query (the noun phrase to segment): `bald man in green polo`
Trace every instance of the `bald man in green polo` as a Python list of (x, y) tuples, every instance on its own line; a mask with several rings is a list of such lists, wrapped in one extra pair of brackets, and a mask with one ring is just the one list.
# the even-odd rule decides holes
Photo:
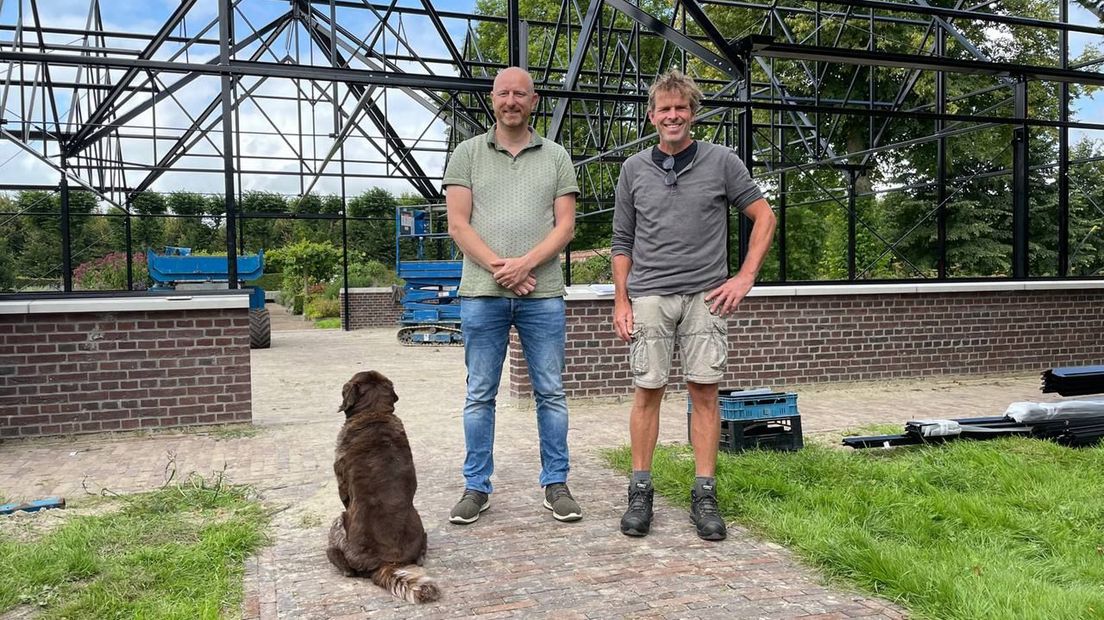
[(465, 254), (461, 284), (461, 318), (468, 378), (463, 417), (466, 445), (464, 494), (449, 515), (453, 524), (472, 524), (490, 505), (496, 398), (511, 327), (516, 328), (529, 371), (535, 400), (541, 464), (539, 483), (544, 489), (543, 506), (559, 521), (578, 521), (583, 513), (566, 486), (569, 464), (567, 439), (568, 413), (563, 385), (565, 335), (564, 282), (558, 256), (573, 236), (576, 195), (579, 190), (570, 157), (560, 145), (539, 136), (527, 124), (538, 99), (530, 74), (514, 66), (497, 74), (491, 94), (496, 123), (487, 133), (462, 142), (452, 154), (444, 176), (450, 235)]

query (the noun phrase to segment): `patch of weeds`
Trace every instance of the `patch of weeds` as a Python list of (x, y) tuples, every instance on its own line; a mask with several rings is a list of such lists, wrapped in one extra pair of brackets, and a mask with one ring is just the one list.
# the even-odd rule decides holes
[(211, 479), (194, 474), (177, 483), (149, 493), (96, 498), (97, 513), (68, 515), (50, 527), (42, 527), (28, 536), (17, 536), (8, 528), (0, 528), (0, 613), (21, 605), (34, 605), (44, 617), (92, 618), (149, 617), (212, 618), (235, 613), (241, 604), (243, 561), (266, 542), (265, 532), (269, 519), (251, 488), (223, 483), (221, 475)]
[(224, 425), (212, 428), (208, 432), (209, 435), (217, 440), (225, 440), (255, 437), (261, 433), (261, 429), (253, 424), (244, 423), (242, 424)]
[(319, 319), (314, 321), (314, 327), (320, 329), (341, 329), (342, 325), (341, 319), (337, 317), (330, 318)]

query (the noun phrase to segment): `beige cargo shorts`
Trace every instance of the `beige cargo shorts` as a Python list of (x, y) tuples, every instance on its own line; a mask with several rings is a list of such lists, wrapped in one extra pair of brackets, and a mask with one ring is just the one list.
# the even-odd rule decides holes
[(714, 384), (721, 382), (727, 363), (727, 319), (710, 313), (708, 304), (705, 300), (705, 291), (692, 295), (641, 296), (632, 299), (634, 326), (630, 348), (630, 363), (636, 386), (651, 389), (665, 386), (668, 382), (674, 345), (678, 341), (684, 377), (689, 383)]

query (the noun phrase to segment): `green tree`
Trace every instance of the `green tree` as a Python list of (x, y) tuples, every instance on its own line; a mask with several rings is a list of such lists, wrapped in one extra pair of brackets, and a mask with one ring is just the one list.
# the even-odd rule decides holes
[(291, 226), (288, 219), (250, 218), (249, 215), (262, 214), (285, 214), (289, 212), (287, 200), (281, 195), (271, 192), (249, 191), (242, 196), (238, 210), (242, 218), (242, 252), (255, 252), (262, 249), (280, 247), (291, 238)]
[(132, 224), (132, 242), (136, 249), (159, 248), (164, 245), (164, 231), (165, 227), (164, 216), (168, 210), (168, 204), (163, 194), (149, 191), (143, 191), (135, 196), (131, 202), (132, 211), (138, 216), (137, 221)]
[[(319, 242), (327, 241), (339, 246), (342, 242), (341, 231), (341, 223), (339, 219), (304, 219), (293, 220), (291, 238), (295, 240), (309, 240)], [(289, 209), (291, 213), (299, 215), (340, 215), (343, 209), (343, 203), (340, 197), (333, 195), (319, 196), (311, 194), (293, 199), (289, 203)]]
[(1100, 181), (1104, 176), (1104, 142), (1085, 140), (1071, 148), (1071, 159), (1083, 161), (1070, 167), (1070, 181), (1069, 274), (1073, 276), (1097, 276), (1104, 272), (1104, 185)]
[(7, 195), (0, 194), (0, 212), (6, 215), (0, 215), (0, 289), (7, 290), (17, 289), (16, 278), (19, 274), (17, 258), (20, 254), (25, 243), (26, 228), (22, 218), (17, 215), (17, 206), (14, 200)]
[(293, 304), (294, 308), (303, 308), (308, 303), (311, 287), (327, 282), (334, 274), (341, 259), (340, 250), (332, 244), (300, 241), (290, 245), (267, 252), (266, 259), (272, 266), (283, 274), (283, 290), (292, 294), (294, 298)]
[[(14, 260), (18, 274), (24, 277), (60, 282), (62, 278), (61, 202), (59, 193), (42, 191), (23, 191), (18, 194), (15, 201), (15, 210), (21, 213), (22, 235), (17, 241), (18, 253)], [(97, 211), (97, 199), (88, 191), (69, 191), (69, 216), (70, 250), (73, 262), (77, 262), (91, 256), (101, 255), (109, 250), (110, 239), (104, 232), (94, 225), (90, 227), (91, 215)]]
[(382, 188), (374, 188), (348, 201), (349, 218), (358, 218), (348, 223), (349, 247), (365, 260), (372, 260), (387, 264), (394, 264), (395, 222), (395, 208), (400, 204), (393, 194)]
[(198, 251), (207, 251), (215, 249), (219, 244), (217, 221), (210, 218), (212, 201), (203, 195), (191, 192), (177, 191), (170, 194), (167, 200), (167, 206), (176, 217), (171, 219), (166, 226), (164, 237), (166, 245), (188, 247)]

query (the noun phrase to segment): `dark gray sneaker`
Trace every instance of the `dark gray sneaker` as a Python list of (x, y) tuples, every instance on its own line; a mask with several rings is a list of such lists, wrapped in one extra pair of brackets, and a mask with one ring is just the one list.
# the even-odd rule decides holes
[(713, 486), (703, 485), (700, 489), (695, 488), (691, 490), (691, 500), (690, 521), (695, 524), (699, 537), (705, 540), (716, 541), (725, 539), (727, 535), (726, 526), (719, 513), (715, 490)]
[(449, 521), (455, 524), (469, 524), (475, 521), (479, 518), (481, 512), (489, 509), (489, 498), (488, 494), (478, 491), (470, 489), (465, 489), (462, 497), (452, 510), (450, 514)]
[(551, 510), (554, 518), (560, 521), (567, 522), (579, 521), (582, 517), (582, 510), (564, 483), (553, 483), (545, 487), (545, 498), (543, 504), (545, 508)]
[(649, 532), (653, 514), (653, 502), (654, 492), (653, 485), (641, 482), (636, 483), (630, 483), (628, 491), (628, 509), (624, 514), (620, 523), (621, 532), (625, 535), (639, 537), (645, 536)]

